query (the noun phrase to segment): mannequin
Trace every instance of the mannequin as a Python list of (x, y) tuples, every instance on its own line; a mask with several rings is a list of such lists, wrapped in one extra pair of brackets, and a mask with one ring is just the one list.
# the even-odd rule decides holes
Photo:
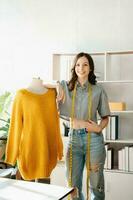
[(44, 88), (43, 82), (44, 81), (39, 78), (33, 78), (31, 83), (29, 85), (27, 89), (28, 91), (38, 94), (43, 94), (47, 92), (48, 90), (45, 86)]
[(14, 99), (11, 115), (11, 120), (6, 148), (5, 162), (13, 166), (17, 163), (18, 168), (20, 172), (21, 176), (16, 178), (22, 178), (31, 181), (36, 180), (37, 182), (50, 183), (50, 176), (57, 163), (57, 161), (62, 159), (63, 153), (63, 145), (61, 136), (60, 132), (58, 111), (56, 101), (56, 93), (55, 89), (48, 89), (43, 85), (43, 81), (39, 78), (33, 78), (31, 82), (27, 88), (18, 90)]

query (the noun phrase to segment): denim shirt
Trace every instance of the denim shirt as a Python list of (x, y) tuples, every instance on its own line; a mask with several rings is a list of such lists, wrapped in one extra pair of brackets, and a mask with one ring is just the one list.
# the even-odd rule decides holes
[[(98, 85), (99, 84), (93, 85), (92, 86), (92, 113), (91, 120), (97, 122), (97, 111), (101, 117), (108, 116), (110, 115), (110, 111), (108, 102), (108, 98), (106, 93), (102, 87), (102, 86)], [(89, 85), (88, 80), (82, 87), (79, 82), (77, 83), (76, 92), (75, 102), (74, 113), (74, 117), (78, 119), (88, 120), (88, 89)], [(62, 82), (61, 80), (61, 84), (64, 90), (65, 94), (65, 101), (59, 103), (59, 107), (60, 115), (66, 117), (66, 118), (70, 118), (71, 117), (72, 103), (72, 99), (73, 91), (69, 91), (68, 87), (67, 82), (63, 80)]]

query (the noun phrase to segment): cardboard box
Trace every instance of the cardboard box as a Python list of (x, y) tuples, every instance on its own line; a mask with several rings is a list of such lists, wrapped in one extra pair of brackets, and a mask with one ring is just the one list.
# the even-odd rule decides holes
[(109, 102), (109, 106), (111, 111), (121, 111), (126, 110), (126, 104), (123, 102)]

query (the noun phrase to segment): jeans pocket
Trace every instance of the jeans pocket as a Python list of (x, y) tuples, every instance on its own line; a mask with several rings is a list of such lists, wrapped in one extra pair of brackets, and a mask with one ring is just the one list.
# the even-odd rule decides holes
[(102, 163), (100, 162), (104, 163), (106, 154), (105, 152), (105, 148), (103, 138), (102, 136), (98, 137), (91, 138), (90, 153), (90, 158), (91, 162)]

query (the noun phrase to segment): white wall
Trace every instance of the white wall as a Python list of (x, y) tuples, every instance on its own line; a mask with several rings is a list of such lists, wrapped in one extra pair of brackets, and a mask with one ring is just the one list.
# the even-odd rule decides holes
[(133, 50), (133, 29), (132, 22), (133, 14), (132, 10), (133, 4), (133, 0), (0, 0), (0, 91), (7, 89), (16, 89), (20, 87), (26, 86), (33, 76), (39, 76), (45, 80), (51, 78), (51, 67), (52, 63), (51, 58), (52, 53), (64, 52), (95, 51), (118, 50)]

